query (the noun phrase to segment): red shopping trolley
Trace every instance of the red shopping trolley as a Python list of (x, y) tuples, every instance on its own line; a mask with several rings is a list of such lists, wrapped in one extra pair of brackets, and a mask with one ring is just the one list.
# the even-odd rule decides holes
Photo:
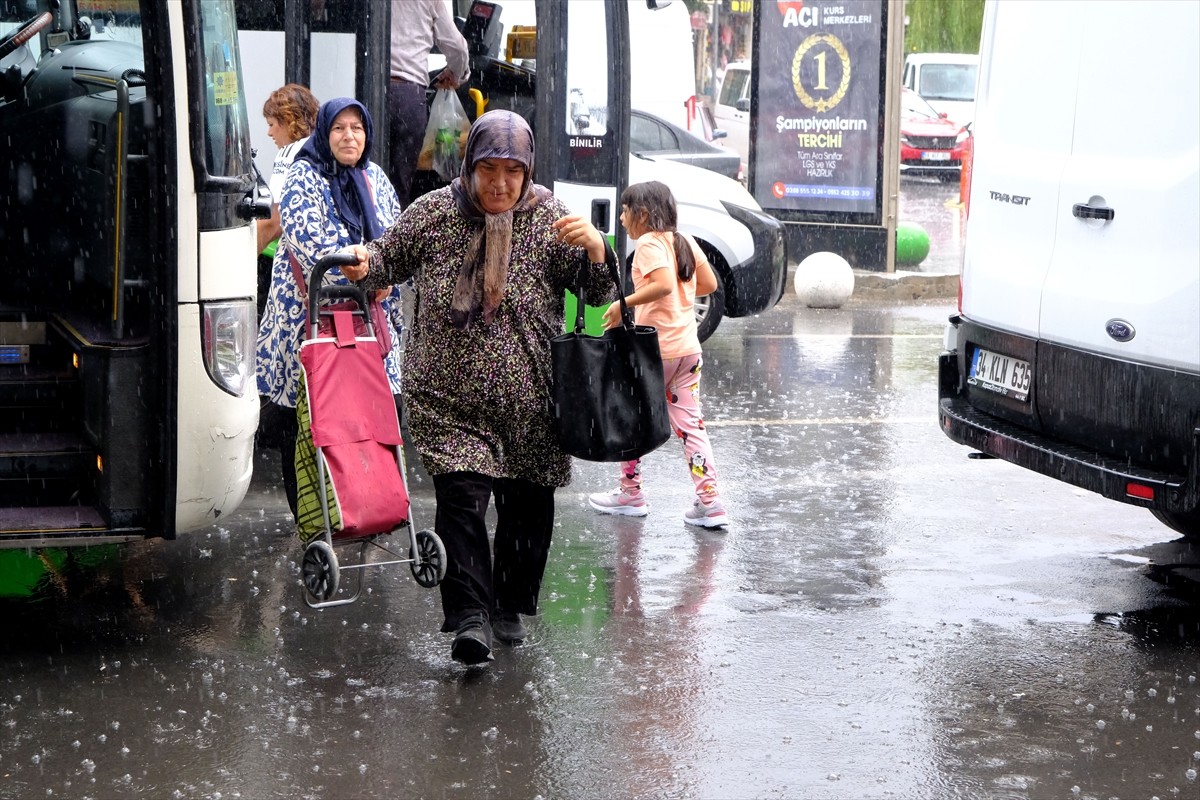
[[(396, 409), (383, 361), (388, 348), (387, 332), (376, 329), (365, 293), (356, 286), (343, 284), (322, 285), (327, 270), (357, 262), (351, 254), (332, 254), (321, 258), (312, 271), (307, 294), (308, 330), (300, 350), (301, 380), (297, 409), (299, 428), (296, 451), (298, 507), (297, 533), (305, 544), (301, 562), (301, 577), (307, 604), (316, 609), (355, 602), (362, 591), (362, 572), (368, 567), (408, 563), (416, 583), (427, 588), (437, 586), (446, 575), (446, 550), (434, 530), (415, 530), (405, 476), (403, 446)], [(407, 528), (409, 549), (406, 557), (389, 548), (387, 538)], [(357, 562), (340, 565), (334, 550), (342, 545), (358, 545)], [(355, 587), (338, 597), (341, 571), (356, 571)], [(371, 555), (382, 550), (390, 560), (372, 560)]]

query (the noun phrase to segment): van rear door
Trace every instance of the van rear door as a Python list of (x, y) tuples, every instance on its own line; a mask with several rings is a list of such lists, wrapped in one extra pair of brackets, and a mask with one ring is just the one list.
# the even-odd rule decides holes
[[(1132, 361), (1195, 371), (1200, 363), (1200, 267), (1196, 260), (1196, 220), (1200, 218), (1200, 157), (1196, 126), (1200, 113), (1197, 77), (1200, 73), (1200, 53), (1194, 40), (1200, 27), (1200, 4), (1163, 1), (1136, 4), (1139, 18), (1171, 22), (1154, 26), (1154, 55), (1113, 47), (1113, 43), (1130, 42), (1126, 15), (1079, 13), (1074, 2), (1059, 3), (1083, 36), (1073, 140), (1055, 215), (1059, 231), (1042, 295), (1040, 330), (1043, 339)], [(1046, 14), (1046, 4), (1035, 4), (1037, 14)], [(1112, 212), (1112, 220), (1096, 219)], [(1180, 81), (1190, 84), (1181, 92)]]
[[(1080, 14), (1075, 3), (988, 3), (981, 48), (992, 55), (980, 65), (969, 225), (964, 251), (962, 310), (969, 319), (1032, 337), (1038, 337), (1041, 293), (1051, 261), (1059, 216), (1059, 185), (1070, 150), (1074, 126), (1074, 106), (1060, 100), (1075, 95), (1081, 46)], [(1003, 80), (997, 79), (995, 65), (1001, 65)]]

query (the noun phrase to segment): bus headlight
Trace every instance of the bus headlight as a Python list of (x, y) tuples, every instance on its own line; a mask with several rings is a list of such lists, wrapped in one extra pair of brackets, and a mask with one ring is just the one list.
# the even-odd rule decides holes
[(254, 321), (255, 303), (250, 300), (209, 302), (201, 303), (203, 354), (205, 366), (210, 378), (223, 390), (240, 398), (254, 378), (254, 353), (257, 331)]

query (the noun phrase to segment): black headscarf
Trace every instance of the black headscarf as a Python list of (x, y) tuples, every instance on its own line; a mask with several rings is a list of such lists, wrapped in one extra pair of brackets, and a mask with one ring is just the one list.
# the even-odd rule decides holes
[[(460, 174), (450, 185), (458, 211), (467, 219), (480, 224), (469, 242), (457, 281), (451, 307), (452, 324), (461, 329), (466, 328), (474, 318), (481, 317), (485, 325), (493, 320), (505, 288), (511, 252), (513, 215), (535, 207), (541, 200), (551, 196), (549, 190), (533, 183), (534, 141), (530, 125), (520, 116), (508, 110), (493, 110), (478, 117), (469, 132)], [(519, 162), (526, 168), (520, 196), (512, 209), (498, 214), (487, 213), (480, 205), (474, 184), (474, 169), (477, 161), (495, 158), (511, 159)]]
[[(314, 130), (296, 156), (296, 160), (308, 160), (328, 180), (336, 209), (349, 231), (353, 242), (357, 243), (378, 238), (384, 231), (376, 213), (375, 204), (365, 175), (373, 138), (373, 125), (371, 116), (365, 107), (355, 99), (343, 97), (327, 101), (319, 109)], [(330, 147), (329, 138), (332, 124), (337, 115), (349, 107), (357, 108), (361, 114), (366, 136), (362, 154), (356, 165), (348, 167), (337, 161)]]

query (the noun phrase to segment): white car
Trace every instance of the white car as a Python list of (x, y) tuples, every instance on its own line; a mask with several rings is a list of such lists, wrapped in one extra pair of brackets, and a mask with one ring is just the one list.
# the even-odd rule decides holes
[(660, 160), (633, 154), (629, 163), (629, 183), (658, 180), (670, 187), (678, 206), (678, 229), (693, 236), (707, 256), (718, 278), (718, 289), (707, 297), (698, 299), (696, 307), (700, 340), (708, 339), (724, 316), (740, 317), (768, 310), (780, 300), (786, 286), (787, 256), (785, 232), (780, 222), (763, 211), (758, 203), (740, 183), (713, 171), (665, 159)]

